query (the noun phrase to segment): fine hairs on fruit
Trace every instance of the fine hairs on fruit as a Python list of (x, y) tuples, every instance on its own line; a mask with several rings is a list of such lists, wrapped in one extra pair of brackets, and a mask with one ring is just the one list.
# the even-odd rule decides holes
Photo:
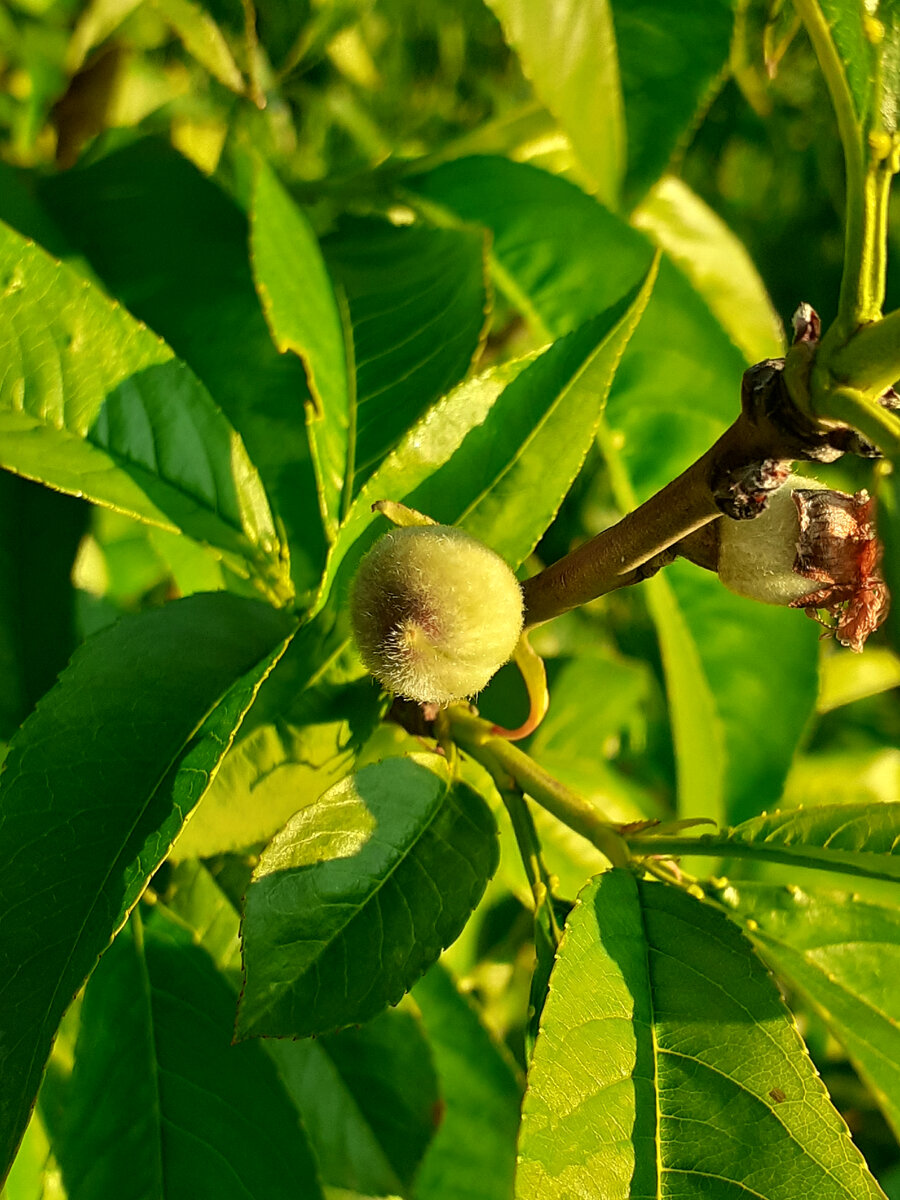
[(361, 561), (351, 589), (351, 616), (355, 638), (364, 665), (389, 691), (411, 700), (444, 705), (476, 694), (514, 653), (523, 625), (522, 589), (508, 565), (492, 550), (458, 528), (438, 525), (393, 528), (378, 540)]
[(722, 583), (737, 594), (770, 604), (791, 605), (821, 588), (821, 583), (797, 573), (795, 569), (800, 535), (799, 513), (793, 497), (794, 490), (823, 490), (827, 486), (813, 479), (791, 474), (782, 487), (773, 493), (764, 512), (753, 520), (736, 521), (724, 517), (719, 523), (719, 547), (718, 574)]

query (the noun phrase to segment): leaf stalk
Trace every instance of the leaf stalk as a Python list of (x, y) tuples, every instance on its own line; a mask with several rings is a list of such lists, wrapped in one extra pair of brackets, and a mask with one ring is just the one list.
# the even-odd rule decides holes
[(462, 706), (453, 706), (441, 714), (452, 738), (496, 778), (506, 775), (525, 793), (554, 816), (589, 841), (606, 856), (614, 866), (628, 866), (632, 859), (626, 843), (595, 806), (557, 780), (522, 751), (505, 739), (494, 734), (491, 725)]

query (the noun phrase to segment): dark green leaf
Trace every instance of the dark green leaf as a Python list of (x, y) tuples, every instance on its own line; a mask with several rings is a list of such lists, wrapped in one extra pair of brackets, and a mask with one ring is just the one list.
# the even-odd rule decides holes
[(62, 233), (35, 194), (36, 179), (32, 173), (16, 169), (5, 163), (0, 163), (0, 219), (26, 237), (32, 239), (59, 258), (67, 258), (71, 250)]
[(451, 781), (446, 765), (434, 755), (392, 759), (363, 768), (299, 811), (262, 854), (247, 895), (241, 930), (246, 981), (238, 1012), (239, 1035), (300, 1036), (321, 1033), (364, 1020), (398, 1000), (460, 932), (496, 867), (498, 852), (494, 819), (481, 797), (464, 783)]
[(514, 1069), (481, 1022), (470, 1001), (459, 993), (450, 974), (438, 964), (416, 986), (412, 995), (418, 1005), (437, 1068), (443, 1104), (438, 1130), (422, 1164), (415, 1184), (415, 1200), (510, 1200), (515, 1168), (515, 1138), (518, 1125), (521, 1091)]
[(241, 435), (262, 478), (277, 517), (284, 524), (291, 553), (291, 571), (299, 592), (309, 590), (318, 580), (324, 558), (324, 542), (303, 415), (303, 399), (308, 395), (303, 366), (294, 356), (277, 354), (258, 302), (247, 255), (248, 221), (222, 191), (167, 145), (145, 140), (113, 154), (88, 167), (48, 178), (41, 186), (40, 196), (73, 243), (83, 250), (112, 293), (165, 339), (200, 378)]
[(526, 0), (489, 0), (489, 5), (501, 20), (507, 42), (517, 51), (525, 74), (532, 80), (537, 95), (558, 120), (572, 142), (579, 159), (593, 181), (602, 200), (612, 209), (618, 206), (627, 157), (625, 116), (620, 79), (612, 9), (609, 0), (581, 0), (575, 5), (559, 6), (551, 12)]
[(76, 640), (74, 598), (70, 577), (78, 546), (87, 527), (89, 508), (85, 503), (59, 494), (3, 471), (0, 475), (0, 737), (8, 737), (53, 683), (74, 648)]
[(220, 593), (191, 597), (119, 622), (88, 641), (12, 741), (0, 780), (0, 1072), (5, 1082), (0, 1098), (0, 1158), (6, 1167), (21, 1136), (60, 1017), (172, 844), (189, 812), (200, 798), (262, 681), (283, 649), (292, 624), (283, 614), (253, 601)]
[(312, 398), (305, 411), (318, 482), (321, 509), (326, 528), (332, 538), (346, 510), (353, 473), (353, 446), (356, 417), (356, 403), (346, 341), (349, 335), (317, 238), (308, 220), (270, 168), (261, 158), (256, 164), (251, 221), (251, 253), (256, 286), (275, 342), (281, 353), (291, 351), (303, 360)]
[[(438, 1091), (430, 1050), (418, 1020), (411, 1012), (388, 1010), (363, 1026), (309, 1040), (265, 1039), (262, 1044), (274, 1062), (301, 1116), (325, 1183), (376, 1195), (409, 1191), (409, 1184), (434, 1132)], [(241, 969), (237, 912), (204, 866), (193, 861), (176, 867), (166, 897), (167, 908), (186, 923), (238, 990)]]
[(684, 149), (700, 114), (709, 104), (722, 81), (728, 61), (734, 17), (732, 0), (679, 0), (676, 21), (668, 0), (612, 0), (627, 131), (627, 160), (626, 201), (635, 202), (663, 173), (674, 157)]
[(60, 490), (88, 498), (168, 529), (178, 529), (227, 553), (238, 564), (244, 561), (277, 588), (283, 571), (278, 540), (265, 492), (240, 440), (199, 382), (166, 344), (80, 276), (4, 226), (0, 228), (0, 275), (4, 289), (1, 306), (3, 337), (0, 341), (0, 399), (1, 465)]
[(475, 222), (491, 230), (491, 260), (499, 270), (497, 282), (547, 340), (566, 334), (611, 305), (644, 276), (652, 259), (652, 248), (645, 237), (572, 184), (534, 167), (490, 155), (457, 160), (406, 181), (414, 193), (469, 222)]
[(790, 1200), (814, 1195), (824, 1200), (873, 1200), (881, 1194), (833, 1107), (775, 986), (748, 943), (725, 916), (683, 892), (661, 884), (638, 882), (632, 873), (615, 869), (597, 878), (582, 894), (568, 922), (537, 1041), (523, 1108), (516, 1195), (522, 1200), (559, 1200), (581, 1194), (598, 1198), (669, 1196), (757, 1197), (761, 1200)]
[(346, 578), (373, 539), (375, 518), (370, 507), (376, 499), (400, 500), (445, 524), (457, 524), (493, 548), (515, 568), (528, 556), (556, 513), (589, 448), (621, 354), (639, 321), (654, 283), (655, 272), (652, 268), (640, 287), (529, 362), (508, 365), (467, 382), (436, 404), (402, 441), (361, 490), (339, 535), (328, 564), (320, 603), (340, 566)]
[(900, 1074), (900, 993), (894, 985), (900, 971), (900, 910), (866, 902), (848, 893), (827, 891), (810, 894), (796, 887), (775, 887), (764, 884), (739, 882), (720, 887), (715, 893), (773, 969), (821, 1013), (835, 1037), (844, 1045), (856, 1068), (877, 1099), (896, 1134), (900, 1135), (900, 1096), (896, 1085)]
[(478, 351), (487, 318), (488, 300), (484, 275), (485, 235), (474, 230), (432, 228), (423, 224), (398, 227), (383, 221), (344, 219), (337, 232), (325, 239), (322, 246), (329, 268), (346, 295), (353, 336), (356, 379), (356, 410), (353, 447), (354, 495), (405, 431), (440, 397), (463, 379)]
[(142, 1200), (164, 1196), (173, 1200), (227, 1195), (266, 1200), (322, 1197), (314, 1162), (294, 1108), (267, 1055), (259, 1044), (231, 1045), (234, 995), (203, 950), (192, 943), (189, 935), (157, 911), (143, 928), (135, 916), (103, 957), (86, 989), (69, 1093), (66, 1134), (58, 1150), (69, 1200), (104, 1200), (112, 1196)]
[(824, 805), (820, 807), (763, 814), (721, 834), (708, 834), (693, 838), (648, 837), (635, 839), (634, 844), (643, 853), (696, 854), (746, 858), (827, 870), (885, 880), (900, 881), (900, 802), (892, 803)]
[(418, 1019), (411, 1012), (388, 1010), (364, 1025), (314, 1040), (269, 1039), (265, 1042), (300, 1111), (317, 1155), (322, 1179), (329, 1184), (369, 1194), (411, 1194), (413, 1179), (440, 1120), (440, 1099), (431, 1052)]

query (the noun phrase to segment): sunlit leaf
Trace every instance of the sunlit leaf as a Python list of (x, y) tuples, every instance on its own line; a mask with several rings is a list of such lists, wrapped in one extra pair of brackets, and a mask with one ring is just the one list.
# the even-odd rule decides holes
[(80, 495), (168, 529), (178, 529), (213, 546), (277, 584), (282, 573), (279, 544), (265, 492), (238, 435), (216, 407), (200, 382), (161, 340), (77, 274), (5, 227), (0, 230), (0, 274), (6, 287), (0, 305), (4, 333), (0, 345), (0, 425), (2, 466), (61, 490)]
[(873, 645), (866, 648), (866, 653), (859, 655), (842, 653), (838, 648), (823, 657), (820, 673), (820, 687), (817, 709), (820, 713), (828, 712), (859, 700), (870, 697), (900, 686), (900, 658), (887, 648)]
[[(777, 801), (799, 735), (816, 703), (816, 633), (798, 613), (741, 600), (722, 588), (715, 577), (678, 563), (643, 585), (660, 640), (677, 754), (682, 815), (738, 819)], [(713, 316), (704, 297), (665, 256), (653, 293), (616, 373), (600, 429), (616, 501), (625, 512), (667, 484), (710, 446), (739, 411), (744, 356)], [(609, 280), (628, 278), (647, 252), (645, 237), (567, 182), (519, 164), (488, 158), (460, 160), (413, 179), (412, 186), (430, 201), (491, 229), (499, 282), (527, 317), (556, 337), (589, 317)]]
[(372, 539), (374, 520), (371, 505), (377, 499), (401, 500), (442, 523), (459, 525), (494, 549), (514, 567), (526, 558), (550, 523), (588, 451), (621, 354), (639, 322), (656, 278), (652, 268), (642, 283), (614, 305), (531, 360), (510, 364), (468, 382), (437, 403), (401, 442), (361, 490), (338, 537), (328, 565), (322, 596), (340, 566), (345, 576)]
[(789, 808), (818, 805), (873, 804), (881, 801), (894, 802), (900, 793), (900, 749), (893, 745), (875, 747), (821, 749), (814, 753), (797, 754), (785, 784), (782, 807)]
[(519, 55), (525, 73), (532, 81), (539, 97), (564, 128), (604, 202), (612, 208), (618, 205), (627, 156), (625, 118), (612, 9), (609, 0), (577, 0), (556, 4), (552, 9), (523, 0), (488, 0), (503, 26), (506, 39)]
[(900, 1132), (900, 1104), (896, 1084), (900, 1067), (900, 995), (893, 983), (900, 968), (900, 910), (866, 902), (843, 891), (808, 893), (796, 887), (778, 887), (738, 881), (717, 889), (716, 894), (779, 976), (811, 1002), (849, 1054), (858, 1072), (872, 1090), (896, 1134)]
[(755, 266), (744, 246), (712, 209), (675, 176), (665, 176), (651, 190), (632, 215), (632, 222), (650, 236), (682, 270), (749, 363), (783, 355), (784, 331)]
[(280, 355), (274, 346), (256, 295), (247, 254), (248, 221), (224, 193), (165, 143), (142, 141), (109, 155), (88, 167), (41, 180), (40, 196), (73, 243), (84, 252), (113, 295), (163, 337), (200, 378), (242, 438), (263, 481), (277, 520), (284, 526), (291, 551), (291, 572), (299, 592), (309, 590), (318, 580), (325, 551), (313, 471), (303, 417), (303, 399), (308, 395), (302, 363), (292, 355)]
[(345, 619), (336, 620), (328, 609), (302, 628), (265, 682), (247, 718), (210, 787), (175, 848), (175, 857), (208, 856), (247, 848), (270, 840), (294, 813), (316, 800), (332, 785), (350, 773), (355, 754), (374, 729), (384, 707), (378, 687), (358, 662), (348, 642)]
[(17, 1156), (0, 1194), (3, 1200), (65, 1200), (58, 1169), (54, 1159), (44, 1122), (39, 1112), (34, 1110)]
[(244, 81), (222, 32), (209, 13), (204, 8), (190, 0), (152, 0), (153, 6), (172, 28), (183, 43), (186, 50), (220, 82), (239, 95), (244, 92)]
[(847, 1200), (882, 1196), (829, 1099), (774, 983), (736, 927), (720, 913), (676, 888), (638, 881), (632, 873), (614, 869), (587, 886), (568, 921), (537, 1040), (523, 1108), (516, 1191), (519, 1200), (549, 1200), (583, 1194), (603, 1199), (664, 1195), (754, 1196), (766, 1200), (795, 1200), (800, 1194)]
[(677, 22), (664, 0), (593, 0), (546, 9), (523, 0), (492, 0), (491, 4), (538, 95), (568, 135), (602, 202), (617, 209), (624, 180), (627, 201), (636, 199), (662, 174), (688, 135), (699, 111), (709, 102), (719, 84), (729, 56), (734, 11), (728, 0), (693, 0), (679, 5)]
[[(339, 574), (345, 582), (376, 535), (378, 518), (373, 512), (371, 504), (382, 499), (402, 500), (428, 482), (432, 474), (451, 461), (472, 430), (481, 426), (503, 392), (535, 359), (531, 357), (488, 370), (462, 384), (441, 400), (408, 433), (361, 490), (343, 523), (330, 553), (321, 590), (314, 611), (323, 607)], [(456, 499), (457, 508), (461, 510), (466, 501), (466, 494)], [(469, 492), (475, 491), (473, 479)]]
[[(860, 128), (864, 128), (871, 112), (876, 53), (871, 36), (867, 36), (865, 9), (849, 0), (805, 0), (804, 8), (814, 11), (816, 24), (823, 23), (826, 30), (825, 34), (835, 59), (838, 72), (843, 76), (843, 81), (850, 94)], [(801, 9), (809, 27), (810, 17)]]
[(256, 286), (276, 345), (281, 352), (291, 351), (303, 361), (312, 398), (307, 404), (306, 417), (317, 475), (322, 515), (332, 537), (345, 511), (352, 479), (352, 442), (356, 416), (356, 401), (345, 339), (349, 336), (317, 239), (309, 221), (279, 181), (272, 169), (260, 159), (256, 168), (251, 219), (251, 253)]

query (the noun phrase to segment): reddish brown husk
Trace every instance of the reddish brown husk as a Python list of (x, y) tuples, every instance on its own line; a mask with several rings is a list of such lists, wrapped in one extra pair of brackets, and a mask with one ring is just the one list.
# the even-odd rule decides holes
[(817, 610), (826, 610), (836, 623), (826, 627), (845, 645), (857, 652), (861, 651), (866, 640), (886, 619), (890, 600), (888, 589), (878, 569), (882, 549), (876, 537), (874, 519), (874, 501), (865, 490), (852, 495), (825, 489), (810, 490), (800, 489), (792, 493), (799, 514), (800, 532), (794, 570), (800, 575), (823, 584), (820, 589), (792, 602), (792, 607), (804, 607), (809, 615), (819, 620)]

